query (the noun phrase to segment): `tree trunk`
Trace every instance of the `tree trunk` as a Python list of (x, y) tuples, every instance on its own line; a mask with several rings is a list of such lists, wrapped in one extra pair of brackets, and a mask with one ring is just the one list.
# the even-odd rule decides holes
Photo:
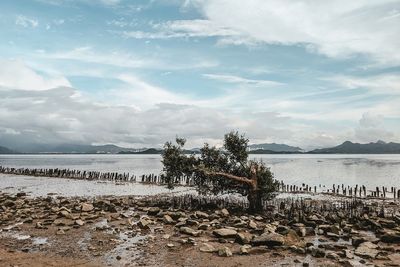
[(255, 213), (256, 212), (262, 212), (263, 210), (262, 200), (262, 196), (258, 186), (257, 169), (253, 167), (251, 170), (251, 187), (248, 194), (249, 208), (249, 212)]
[(249, 212), (254, 213), (261, 212), (263, 211), (262, 198), (259, 190), (256, 190), (252, 189), (250, 190), (249, 191), (248, 197), (249, 205)]

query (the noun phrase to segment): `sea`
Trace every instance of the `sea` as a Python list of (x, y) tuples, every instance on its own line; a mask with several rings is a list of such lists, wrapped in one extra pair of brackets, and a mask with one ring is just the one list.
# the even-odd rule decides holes
[[(304, 184), (321, 188), (332, 188), (333, 184), (343, 184), (347, 186), (364, 185), (368, 188), (372, 189), (378, 186), (395, 187), (400, 188), (400, 154), (264, 154), (262, 155), (251, 155), (250, 158), (262, 161), (270, 168), (276, 179), (285, 183), (300, 186)], [(161, 155), (131, 155), (109, 154), (81, 154), (31, 155), (25, 154), (23, 155), (0, 155), (0, 166), (20, 168), (56, 168), (92, 171), (127, 173), (138, 176), (145, 174), (158, 174), (162, 172)], [(21, 176), (0, 174), (0, 191), (10, 192), (27, 191), (34, 195), (45, 195), (51, 193), (63, 195), (125, 195), (129, 194), (136, 195), (148, 195), (171, 192), (169, 190), (159, 186), (136, 185), (115, 185), (114, 183), (82, 181), (54, 178)], [(178, 188), (172, 192), (185, 192), (188, 188)]]

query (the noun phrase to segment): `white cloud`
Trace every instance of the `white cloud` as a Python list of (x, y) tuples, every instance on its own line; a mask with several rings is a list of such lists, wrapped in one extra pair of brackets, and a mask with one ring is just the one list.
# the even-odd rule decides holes
[(249, 85), (258, 87), (262, 87), (277, 86), (284, 84), (279, 82), (268, 80), (262, 80), (248, 79), (238, 76), (233, 75), (213, 74), (203, 74), (204, 77), (211, 79), (228, 83), (241, 84)]
[(27, 17), (22, 15), (18, 15), (16, 18), (15, 24), (26, 28), (29, 27), (36, 28), (39, 24), (38, 20), (30, 18)]
[(396, 74), (386, 73), (384, 74), (376, 75), (372, 75), (364, 77), (359, 77), (340, 75), (327, 78), (324, 78), (324, 80), (332, 81), (346, 88), (352, 89), (361, 88), (365, 88), (369, 89), (372, 93), (384, 93), (394, 95), (400, 95), (400, 75)]
[(377, 114), (372, 114), (371, 112), (367, 112), (362, 115), (362, 117), (359, 121), (359, 125), (355, 128), (355, 137), (357, 141), (364, 142), (375, 142), (380, 139), (382, 140), (389, 141), (393, 140), (395, 138), (395, 134), (385, 129), (384, 120), (384, 116)]
[(219, 36), (219, 44), (254, 44), (259, 43), (293, 45), (303, 45), (310, 51), (314, 51), (332, 57), (346, 57), (359, 54), (368, 55), (375, 61), (381, 64), (396, 65), (400, 63), (400, 37), (400, 26), (400, 15), (399, 2), (395, 0), (352, 1), (340, 0), (335, 0), (328, 3), (319, 1), (265, 0), (250, 0), (245, 2), (238, 0), (202, 0), (190, 2), (202, 11), (206, 19), (200, 20), (172, 21), (159, 25), (159, 32), (148, 34), (144, 33), (133, 35), (139, 38), (199, 37)]
[(44, 77), (25, 65), (25, 63), (19, 60), (0, 60), (0, 87), (10, 88), (24, 90), (44, 90), (61, 86), (70, 86), (69, 81), (64, 77), (60, 76), (56, 76)]
[(185, 59), (181, 61), (167, 59), (154, 56), (140, 56), (122, 51), (116, 50), (107, 51), (103, 52), (99, 52), (89, 46), (82, 47), (78, 47), (68, 51), (63, 51), (49, 54), (41, 53), (38, 55), (44, 58), (67, 60), (72, 60), (95, 64), (101, 64), (124, 68), (141, 68), (164, 69), (168, 69), (172, 70), (177, 69), (184, 69), (207, 68), (218, 66), (219, 62), (213, 60), (192, 58), (194, 59), (189, 61)]

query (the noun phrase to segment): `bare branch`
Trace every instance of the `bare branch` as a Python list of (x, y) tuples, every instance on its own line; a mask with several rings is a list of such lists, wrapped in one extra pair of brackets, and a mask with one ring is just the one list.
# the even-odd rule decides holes
[(242, 183), (248, 184), (253, 186), (254, 182), (251, 180), (245, 177), (236, 176), (234, 175), (222, 172), (215, 172), (202, 170), (208, 175), (215, 175), (222, 176), (235, 181)]

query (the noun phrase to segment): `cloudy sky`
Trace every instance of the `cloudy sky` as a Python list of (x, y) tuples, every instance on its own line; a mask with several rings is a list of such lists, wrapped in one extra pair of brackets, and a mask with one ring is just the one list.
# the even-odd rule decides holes
[(152, 1), (104, 0), (5, 0), (0, 3), (0, 145), (11, 146), (16, 143), (83, 143), (100, 144), (111, 143), (132, 147), (158, 146), (178, 135), (188, 138), (189, 146), (198, 146), (205, 142), (219, 144), (224, 133), (233, 129), (246, 133), (253, 143), (277, 142), (309, 148), (335, 145), (347, 140), (364, 143), (379, 140), (400, 142), (400, 0), (334, 0), (330, 1), (256, 0), (156, 0)]

